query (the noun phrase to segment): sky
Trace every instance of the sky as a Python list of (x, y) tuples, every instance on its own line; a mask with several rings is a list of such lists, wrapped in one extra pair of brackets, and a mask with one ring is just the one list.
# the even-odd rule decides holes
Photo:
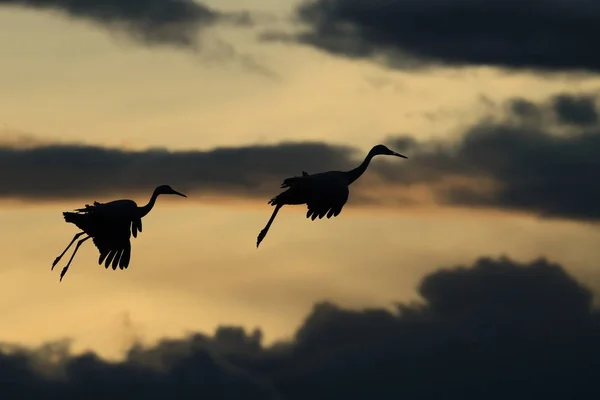
[[(413, 374), (411, 386), (393, 389), (399, 395), (440, 396), (424, 382), (430, 378), (449, 390), (462, 390), (448, 368), (458, 357), (505, 371), (488, 380), (467, 361), (458, 364), (456, 374), (477, 374), (483, 383), (468, 396), (505, 396), (500, 381), (531, 376), (509, 368), (512, 353), (524, 364), (548, 355), (548, 368), (538, 365), (539, 376), (569, 376), (582, 389), (588, 384), (584, 375), (572, 376), (559, 368), (567, 356), (592, 370), (597, 352), (598, 313), (591, 309), (599, 289), (600, 195), (600, 59), (590, 40), (599, 34), (600, 1), (416, 0), (206, 0), (202, 2), (166, 0), (130, 1), (0, 0), (0, 226), (0, 252), (4, 257), (0, 282), (0, 340), (20, 350), (0, 352), (0, 366), (17, 392), (27, 385), (30, 398), (55, 391), (70, 399), (127, 375), (135, 393), (175, 390), (261, 398), (313, 399), (389, 390), (391, 376)], [(132, 262), (125, 272), (97, 265), (98, 251), (90, 241), (82, 247), (62, 282), (57, 278), (66, 258), (51, 272), (51, 263), (78, 231), (61, 214), (93, 202), (127, 198), (143, 205), (160, 184), (168, 184), (189, 197), (161, 196), (132, 245)], [(339, 217), (310, 221), (303, 206), (284, 207), (258, 250), (255, 239), (273, 211), (267, 203), (287, 176), (353, 168), (380, 142), (409, 159), (378, 156), (352, 188), (349, 200)], [(181, 381), (180, 376), (200, 370), (235, 382), (227, 388), (205, 382)], [(437, 360), (444, 373), (426, 372), (432, 346), (451, 346), (453, 350)], [(527, 340), (551, 331), (557, 333), (533, 349)], [(483, 349), (478, 356), (465, 338), (473, 338)], [(380, 365), (383, 373), (369, 377), (368, 365)], [(345, 369), (343, 359), (353, 360), (361, 367)], [(492, 342), (507, 352), (501, 357), (490, 348)], [(536, 393), (535, 379), (521, 393)], [(33, 369), (26, 375), (17, 367), (24, 362)], [(557, 386), (547, 393), (558, 396), (567, 389)], [(560, 341), (566, 353), (550, 352)], [(504, 331), (509, 336), (488, 342)], [(581, 331), (582, 337), (559, 333)]]

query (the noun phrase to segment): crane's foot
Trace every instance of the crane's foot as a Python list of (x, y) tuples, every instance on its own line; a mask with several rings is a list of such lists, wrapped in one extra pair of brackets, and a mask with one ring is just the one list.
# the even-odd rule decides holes
[(260, 244), (266, 235), (267, 231), (263, 229), (259, 234), (257, 239), (257, 243), (256, 247), (258, 248)]
[(59, 261), (60, 261), (61, 257), (57, 257), (52, 264), (51, 270), (51, 272)]
[(67, 265), (67, 266), (62, 269), (64, 270), (62, 270), (60, 275), (59, 282), (62, 282), (62, 280), (67, 271), (69, 267), (69, 265)]

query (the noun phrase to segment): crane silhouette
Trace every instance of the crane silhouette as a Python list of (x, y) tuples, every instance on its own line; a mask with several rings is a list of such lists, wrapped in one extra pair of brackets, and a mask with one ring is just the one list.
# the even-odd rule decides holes
[(407, 157), (391, 150), (384, 145), (380, 144), (373, 147), (359, 166), (349, 171), (331, 171), (310, 175), (302, 170), (302, 176), (291, 177), (284, 180), (280, 187), (288, 189), (273, 198), (267, 203), (276, 206), (268, 222), (258, 235), (257, 242), (257, 248), (265, 237), (279, 210), (285, 205), (295, 205), (306, 204), (308, 209), (306, 217), (314, 221), (318, 216), (320, 220), (326, 215), (328, 219), (339, 215), (349, 196), (349, 185), (355, 181), (365, 172), (373, 157), (380, 155), (387, 155), (400, 157), (406, 159)]
[(91, 237), (100, 254), (98, 264), (101, 265), (105, 260), (105, 268), (112, 264), (113, 271), (118, 266), (122, 269), (126, 269), (129, 265), (131, 253), (130, 235), (137, 237), (137, 233), (142, 231), (142, 218), (150, 212), (154, 206), (159, 195), (164, 194), (174, 194), (184, 197), (188, 196), (174, 190), (168, 185), (161, 185), (155, 189), (148, 203), (140, 208), (133, 200), (118, 200), (105, 203), (96, 202), (92, 205), (86, 205), (85, 208), (77, 209), (73, 212), (62, 212), (66, 222), (75, 224), (81, 231), (75, 235), (67, 247), (54, 261), (52, 265), (51, 271), (77, 239), (85, 234), (85, 238), (79, 240), (73, 253), (67, 264), (60, 273), (60, 282), (66, 273), (80, 246)]

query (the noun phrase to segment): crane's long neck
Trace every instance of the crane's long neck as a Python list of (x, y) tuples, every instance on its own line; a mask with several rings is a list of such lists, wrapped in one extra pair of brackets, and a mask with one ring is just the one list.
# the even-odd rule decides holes
[(154, 206), (159, 195), (159, 194), (156, 190), (152, 195), (149, 201), (145, 206), (139, 207), (138, 208), (138, 217), (141, 218), (145, 216), (151, 211)]
[(350, 184), (357, 180), (366, 170), (370, 163), (372, 159), (375, 155), (373, 151), (370, 151), (365, 158), (361, 164), (357, 167), (351, 170), (346, 172), (346, 174), (348, 178), (349, 184)]

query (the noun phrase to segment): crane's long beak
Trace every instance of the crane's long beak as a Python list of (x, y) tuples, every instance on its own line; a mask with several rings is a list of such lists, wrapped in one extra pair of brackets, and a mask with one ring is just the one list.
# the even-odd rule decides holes
[(392, 155), (407, 159), (407, 157), (401, 154), (395, 152), (394, 151)]
[(181, 193), (174, 190), (173, 189), (173, 193), (171, 194), (175, 194), (180, 196), (188, 198), (187, 197), (186, 195)]

